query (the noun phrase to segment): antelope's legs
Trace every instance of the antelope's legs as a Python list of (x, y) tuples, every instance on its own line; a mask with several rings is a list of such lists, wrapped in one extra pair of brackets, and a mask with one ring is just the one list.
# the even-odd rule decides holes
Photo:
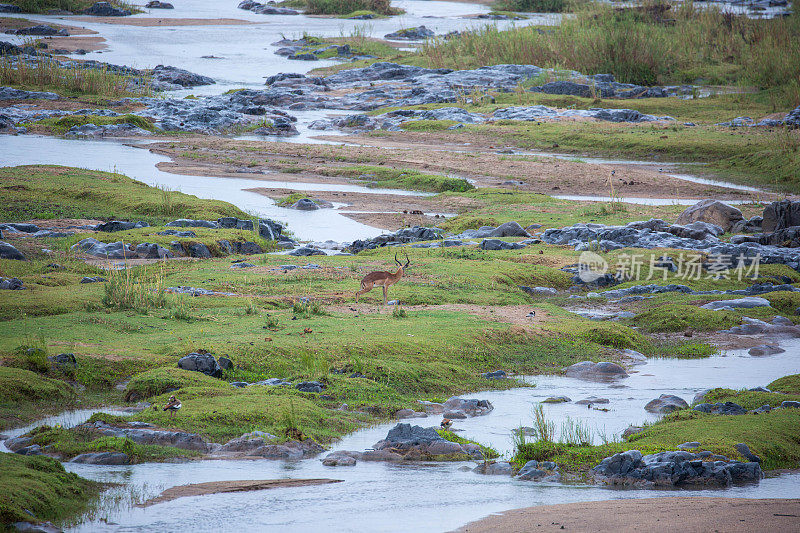
[(361, 290), (357, 291), (355, 295), (356, 301), (357, 304), (359, 295), (364, 294), (371, 291), (374, 288), (372, 284), (366, 285), (368, 284), (362, 284), (361, 286)]
[(384, 305), (388, 304), (387, 303), (387, 289), (386, 285), (382, 285), (384, 300)]

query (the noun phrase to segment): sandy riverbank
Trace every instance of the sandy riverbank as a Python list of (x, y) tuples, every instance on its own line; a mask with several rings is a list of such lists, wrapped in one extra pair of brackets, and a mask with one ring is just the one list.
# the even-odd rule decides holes
[(613, 531), (617, 533), (626, 532), (640, 532), (679, 531), (683, 533), (720, 532), (733, 533), (737, 532), (748, 533), (759, 531), (784, 532), (800, 532), (800, 500), (681, 497), (616, 500), (541, 506), (512, 510), (473, 522), (457, 530), (463, 533), (552, 531), (557, 530), (589, 532)]

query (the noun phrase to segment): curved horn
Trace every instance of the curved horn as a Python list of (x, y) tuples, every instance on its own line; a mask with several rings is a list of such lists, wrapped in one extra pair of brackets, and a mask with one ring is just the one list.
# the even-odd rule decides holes
[(407, 268), (409, 266), (410, 262), (410, 260), (406, 252), (404, 252), (406, 257), (406, 263), (404, 267), (405, 268)]
[(402, 264), (397, 258), (397, 254), (396, 252), (394, 259), (396, 263), (400, 266), (402, 266)]

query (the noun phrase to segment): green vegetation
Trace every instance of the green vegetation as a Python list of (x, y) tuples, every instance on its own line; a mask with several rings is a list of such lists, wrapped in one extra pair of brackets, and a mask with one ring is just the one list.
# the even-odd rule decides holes
[(539, 440), (535, 442), (518, 442), (513, 461), (520, 466), (530, 460), (547, 460), (556, 462), (563, 471), (583, 477), (604, 458), (627, 450), (636, 449), (645, 454), (674, 450), (679, 444), (689, 441), (701, 442), (700, 450), (706, 450), (732, 458), (743, 460), (733, 446), (744, 441), (753, 452), (764, 460), (762, 467), (766, 470), (781, 468), (796, 468), (800, 461), (800, 444), (797, 439), (797, 432), (800, 425), (800, 409), (782, 409), (758, 415), (727, 416), (723, 415), (707, 415), (690, 410), (679, 411), (671, 414), (629, 438), (627, 442), (610, 442), (595, 446), (570, 444), (551, 440)]
[(507, 12), (525, 12), (548, 13), (560, 13), (568, 10), (570, 3), (568, 0), (498, 0), (494, 5), (494, 9)]
[(715, 388), (705, 394), (704, 403), (732, 402), (736, 403), (749, 410), (757, 409), (762, 406), (767, 405), (774, 408), (779, 406), (784, 401), (800, 401), (800, 394), (791, 394), (772, 392), (752, 391), (746, 390), (736, 391), (731, 389), (719, 388)]
[(51, 521), (60, 522), (78, 515), (87, 510), (92, 499), (97, 495), (100, 487), (98, 483), (84, 479), (73, 473), (67, 473), (62, 465), (56, 460), (43, 456), (22, 456), (10, 453), (0, 453), (0, 484), (3, 488), (3, 496), (0, 500), (0, 524), (9, 524), (19, 521)]
[(473, 190), (474, 186), (464, 179), (447, 176), (428, 174), (411, 169), (397, 169), (389, 167), (366, 165), (338, 167), (326, 169), (324, 173), (330, 175), (344, 176), (367, 182), (368, 187), (381, 188), (395, 188), (415, 190), (430, 192), (464, 192)]
[(462, 437), (459, 435), (450, 431), (440, 429), (437, 431), (440, 436), (446, 440), (460, 444), (475, 444), (480, 447), (484, 457), (484, 459), (489, 460), (497, 458), (501, 455), (493, 448)]
[(393, 8), (390, 4), (390, 0), (305, 0), (306, 5), (305, 10), (306, 14), (327, 15), (349, 15), (358, 12), (366, 11), (376, 13), (383, 15), (397, 15), (403, 13), (401, 9)]
[[(44, 377), (30, 370), (0, 366), (0, 430), (23, 423), (40, 414), (39, 409), (57, 403), (62, 407), (73, 403), (77, 396), (71, 387), (63, 381)], [(42, 364), (49, 366), (45, 356), (43, 361), (39, 360), (33, 368), (40, 369)], [(30, 364), (30, 357), (27, 353), (22, 357), (20, 362), (26, 365)]]
[(717, 331), (733, 327), (741, 323), (740, 317), (736, 312), (728, 311), (715, 311), (700, 308), (696, 305), (674, 304), (666, 304), (657, 306), (648, 306), (647, 310), (637, 315), (632, 321), (643, 330), (651, 332), (677, 332), (689, 329), (699, 331)]
[(125, 390), (125, 401), (134, 401), (138, 399), (147, 398), (164, 394), (171, 390), (180, 389), (186, 387), (205, 387), (227, 389), (232, 388), (228, 383), (201, 373), (184, 370), (174, 367), (162, 367), (140, 373), (132, 377)]
[(775, 392), (780, 392), (796, 394), (800, 394), (800, 374), (795, 374), (793, 375), (785, 376), (774, 381), (767, 386), (767, 388)]
[(215, 220), (221, 216), (250, 217), (229, 203), (213, 200), (203, 200), (191, 195), (150, 186), (119, 174), (55, 166), (35, 165), (28, 166), (0, 168), (1, 189), (4, 196), (4, 208), (0, 214), (0, 220), (5, 221), (60, 218), (142, 220), (152, 223), (162, 223), (180, 217)]
[(107, 70), (76, 66), (62, 67), (57, 60), (42, 56), (32, 62), (14, 61), (9, 57), (2, 56), (0, 60), (0, 84), (30, 90), (52, 91), (64, 96), (91, 95), (109, 98), (117, 98), (127, 96), (145, 96), (151, 94), (147, 84), (135, 87), (130, 76), (119, 75)]
[(47, 127), (54, 133), (64, 133), (74, 126), (80, 126), (88, 124), (93, 124), (99, 126), (105, 125), (126, 124), (130, 124), (148, 131), (155, 131), (155, 127), (152, 122), (145, 118), (137, 115), (127, 114), (113, 117), (92, 115), (70, 115), (61, 117), (44, 119), (33, 124)]

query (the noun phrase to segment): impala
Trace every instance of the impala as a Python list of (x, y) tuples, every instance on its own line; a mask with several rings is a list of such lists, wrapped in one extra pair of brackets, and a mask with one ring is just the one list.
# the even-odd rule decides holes
[(357, 304), (359, 296), (371, 291), (376, 286), (381, 286), (383, 291), (384, 301), (385, 306), (387, 302), (387, 291), (388, 287), (394, 284), (403, 277), (405, 269), (409, 267), (410, 261), (406, 253), (406, 262), (404, 266), (397, 258), (397, 254), (395, 254), (395, 261), (399, 266), (398, 270), (394, 273), (386, 271), (374, 271), (367, 274), (361, 281), (361, 290), (357, 291), (355, 295)]

